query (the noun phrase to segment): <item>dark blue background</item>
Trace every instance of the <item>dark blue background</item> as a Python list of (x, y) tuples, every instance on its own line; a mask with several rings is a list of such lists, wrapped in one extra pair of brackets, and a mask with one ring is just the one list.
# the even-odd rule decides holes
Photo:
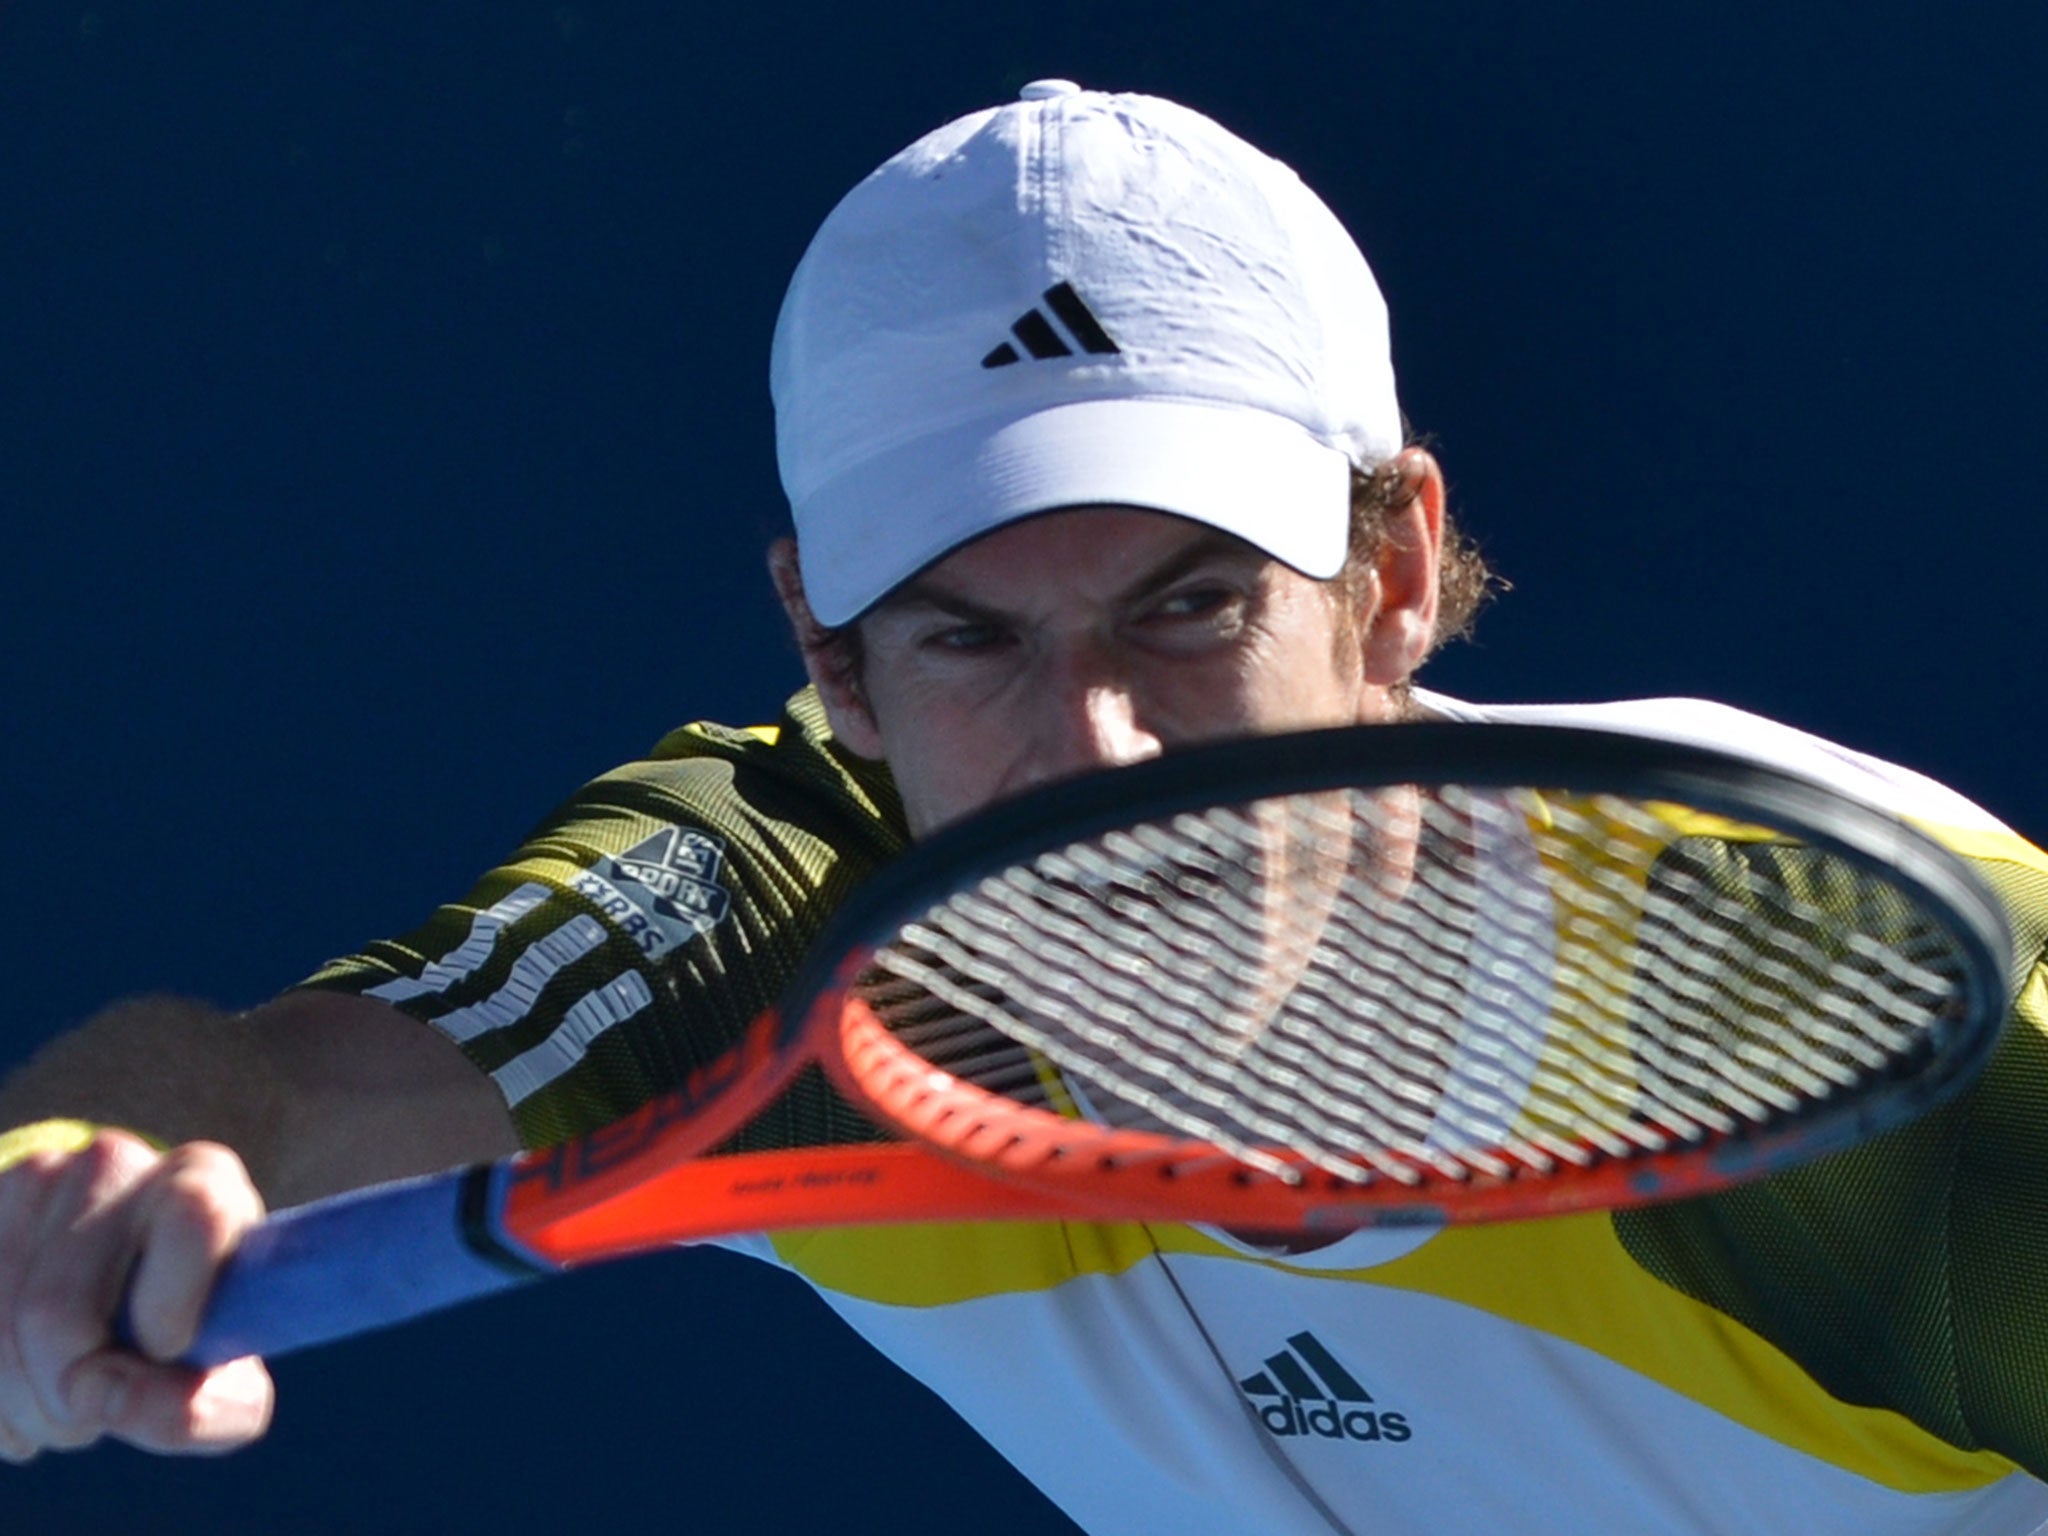
[[(2048, 813), (2034, 758), (2042, 693), (2034, 619), (2044, 387), (2045, 30), (2038, 7), (1422, 4), (803, 6), (13, 2), (0, 11), (0, 664), (6, 720), (5, 1061), (121, 993), (168, 987), (245, 1005), (461, 889), (567, 790), (689, 718), (762, 719), (799, 678), (759, 565), (779, 519), (764, 358), (779, 292), (810, 231), (845, 186), (917, 133), (1046, 73), (1180, 96), (1294, 163), (1358, 232), (1392, 299), (1406, 408), (1435, 437), (1465, 516), (1518, 587), (1430, 680), (1467, 696), (1536, 700), (1694, 691), (1762, 710), (1928, 769), (2040, 834)], [(159, 1463), (114, 1449), (0, 1473), (0, 1526), (46, 1532), (651, 1527), (760, 1530), (1059, 1529), (1033, 1494), (789, 1282), (712, 1254), (638, 1262), (281, 1366), (282, 1416), (269, 1444), (226, 1463)]]

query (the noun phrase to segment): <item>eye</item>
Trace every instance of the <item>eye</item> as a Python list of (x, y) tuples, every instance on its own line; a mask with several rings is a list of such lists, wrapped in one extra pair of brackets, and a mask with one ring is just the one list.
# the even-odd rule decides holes
[(1154, 611), (1158, 616), (1168, 618), (1196, 617), (1214, 612), (1228, 603), (1235, 594), (1219, 586), (1204, 586), (1174, 592), (1163, 598), (1155, 607)]
[(1002, 627), (993, 623), (969, 621), (947, 626), (923, 636), (919, 642), (920, 648), (945, 653), (965, 655), (989, 651), (1000, 645), (1008, 634)]
[(1146, 610), (1143, 617), (1145, 623), (1169, 626), (1196, 622), (1207, 628), (1231, 623), (1241, 616), (1245, 600), (1243, 593), (1233, 586), (1219, 582), (1206, 582), (1175, 589), (1163, 595)]

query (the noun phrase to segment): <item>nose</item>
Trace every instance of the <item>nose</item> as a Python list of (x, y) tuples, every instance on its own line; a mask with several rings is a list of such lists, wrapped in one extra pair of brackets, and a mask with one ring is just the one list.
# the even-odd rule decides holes
[(1137, 688), (1102, 657), (1083, 652), (1057, 658), (1046, 668), (1028, 772), (1033, 785), (1094, 770), (1131, 764), (1159, 755), (1162, 741), (1148, 722), (1147, 713)]

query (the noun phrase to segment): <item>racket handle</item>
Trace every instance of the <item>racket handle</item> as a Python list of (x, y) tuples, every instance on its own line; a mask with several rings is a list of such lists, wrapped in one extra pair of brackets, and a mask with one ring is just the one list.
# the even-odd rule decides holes
[[(183, 1363), (207, 1367), (247, 1355), (272, 1356), (380, 1328), (519, 1284), (546, 1272), (488, 1252), (490, 1237), (473, 1233), (469, 1210), (479, 1207), (490, 1170), (481, 1167), (372, 1187), (279, 1212), (247, 1234), (216, 1280), (200, 1330)], [(125, 1296), (118, 1328), (124, 1340), (133, 1338)]]

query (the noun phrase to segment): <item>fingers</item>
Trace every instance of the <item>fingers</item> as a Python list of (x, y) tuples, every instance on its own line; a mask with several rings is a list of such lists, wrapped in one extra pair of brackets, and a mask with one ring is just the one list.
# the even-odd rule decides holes
[(102, 1383), (93, 1372), (78, 1378), (73, 1368), (109, 1344), (112, 1320), (140, 1236), (136, 1213), (159, 1158), (137, 1139), (117, 1133), (104, 1133), (76, 1153), (33, 1159), (16, 1171), (41, 1173), (40, 1186), (32, 1191), (34, 1224), (24, 1232), (25, 1263), (13, 1301), (13, 1342), (26, 1393), (58, 1444), (77, 1443), (69, 1435), (96, 1425), (100, 1409), (95, 1397)]
[(108, 1436), (152, 1452), (167, 1454), (220, 1454), (240, 1447), (265, 1434), (274, 1412), (274, 1387), (265, 1366), (255, 1358), (234, 1361), (204, 1372), (142, 1361), (130, 1353), (107, 1348), (79, 1362), (69, 1385), (69, 1400), (80, 1410), (72, 1421), (18, 1429), (0, 1419), (0, 1460), (24, 1464), (45, 1449), (74, 1449)]
[[(224, 1149), (200, 1144), (160, 1157), (134, 1138), (108, 1131), (74, 1154), (39, 1154), (0, 1174), (0, 1458), (21, 1462), (43, 1449), (77, 1447), (109, 1434), (151, 1450), (206, 1452), (227, 1449), (262, 1433), (272, 1411), (272, 1387), (259, 1362), (243, 1360), (205, 1373), (163, 1363), (190, 1346), (219, 1264), (263, 1209), (238, 1160)], [(115, 1346), (113, 1324), (126, 1292), (137, 1353)]]
[(219, 1146), (199, 1142), (168, 1153), (139, 1206), (139, 1253), (128, 1298), (129, 1321), (138, 1350), (155, 1360), (174, 1360), (192, 1345), (216, 1272), (247, 1230), (263, 1218), (263, 1205), (234, 1154)]
[[(72, 1365), (105, 1344), (105, 1311), (93, 1291), (92, 1272), (111, 1263), (102, 1232), (76, 1237), (73, 1226), (141, 1177), (155, 1157), (135, 1138), (103, 1135), (78, 1153), (38, 1153), (0, 1175), (0, 1338), (0, 1452), (18, 1461), (40, 1449), (87, 1444), (98, 1435), (96, 1403), (70, 1401)], [(89, 1392), (97, 1385), (89, 1380), (74, 1384)]]
[(106, 1433), (142, 1449), (165, 1454), (218, 1454), (233, 1450), (261, 1436), (269, 1426), (274, 1406), (274, 1388), (264, 1364), (254, 1357), (230, 1362), (203, 1373), (174, 1367), (148, 1366), (132, 1370), (123, 1397), (106, 1422)]

